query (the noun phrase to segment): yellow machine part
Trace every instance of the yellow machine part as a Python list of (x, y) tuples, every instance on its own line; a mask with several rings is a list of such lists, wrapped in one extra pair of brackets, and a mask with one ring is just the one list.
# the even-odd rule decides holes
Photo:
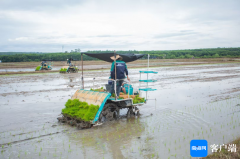
[(64, 68), (68, 69), (69, 66), (64, 66), (61, 68), (66, 69)]
[(81, 90), (77, 90), (74, 95), (73, 95), (71, 99), (78, 99), (83, 102), (87, 102), (89, 104), (97, 105), (102, 106), (100, 105), (104, 102), (105, 98), (109, 95), (109, 93), (103, 92), (99, 92), (87, 90), (85, 90), (79, 89)]

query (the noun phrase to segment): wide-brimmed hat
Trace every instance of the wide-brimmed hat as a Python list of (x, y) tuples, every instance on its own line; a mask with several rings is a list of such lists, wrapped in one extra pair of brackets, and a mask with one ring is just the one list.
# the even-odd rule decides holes
[[(122, 59), (122, 57), (118, 55), (116, 55), (116, 60), (120, 58)], [(109, 57), (114, 61), (115, 60), (115, 56), (111, 56), (113, 57)]]

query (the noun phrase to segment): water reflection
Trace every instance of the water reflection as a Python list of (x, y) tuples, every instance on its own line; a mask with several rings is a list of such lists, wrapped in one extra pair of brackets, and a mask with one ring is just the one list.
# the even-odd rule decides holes
[[(125, 158), (123, 151), (130, 150), (131, 145), (132, 146), (136, 146), (137, 145), (133, 145), (133, 141), (138, 140), (142, 134), (145, 130), (145, 127), (143, 123), (137, 118), (132, 117), (134, 118), (127, 119), (123, 119), (116, 121), (105, 123), (101, 126), (90, 128), (92, 129), (81, 130), (72, 134), (68, 134), (69, 140), (80, 146), (84, 157), (90, 158), (88, 157), (96, 157), (96, 153), (103, 155), (111, 155), (111, 158)], [(100, 158), (99, 155), (98, 158)]]

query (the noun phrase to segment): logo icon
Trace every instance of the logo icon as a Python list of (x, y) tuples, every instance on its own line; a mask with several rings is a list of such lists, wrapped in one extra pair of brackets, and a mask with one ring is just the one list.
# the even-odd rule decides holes
[(118, 62), (116, 66), (125, 66), (123, 64), (119, 63)]
[(191, 157), (206, 157), (208, 154), (208, 145), (207, 140), (191, 140), (190, 145), (190, 153)]

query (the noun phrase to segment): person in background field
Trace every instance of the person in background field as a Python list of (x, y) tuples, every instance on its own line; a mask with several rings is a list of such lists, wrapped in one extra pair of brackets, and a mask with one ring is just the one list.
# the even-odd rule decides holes
[[(117, 97), (119, 96), (120, 90), (121, 87), (125, 78), (125, 73), (129, 82), (130, 80), (130, 78), (128, 76), (128, 71), (126, 63), (123, 61), (121, 60), (124, 58), (120, 57), (122, 56), (116, 55), (116, 79), (118, 79), (118, 81), (116, 83), (116, 87)], [(114, 63), (115, 57), (113, 56), (111, 57), (110, 57), (113, 61), (111, 68), (111, 72), (110, 70), (111, 75), (111, 79), (114, 80), (115, 80), (115, 61)], [(111, 94), (114, 93), (114, 82), (112, 82), (111, 93)]]
[(41, 67), (46, 66), (46, 61), (42, 61), (42, 63), (40, 64), (43, 66)]
[(68, 63), (70, 67), (71, 65), (71, 59), (67, 59), (67, 65)]

